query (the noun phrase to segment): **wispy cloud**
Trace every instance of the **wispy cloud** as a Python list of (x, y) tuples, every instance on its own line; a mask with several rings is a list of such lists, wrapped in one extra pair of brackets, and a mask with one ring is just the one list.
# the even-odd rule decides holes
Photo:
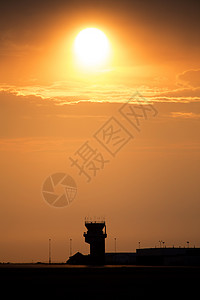
[(135, 94), (136, 91), (138, 91), (151, 102), (185, 102), (200, 101), (200, 87), (182, 87), (172, 89), (166, 88), (156, 88), (145, 86), (139, 86), (136, 88), (132, 88), (128, 86), (120, 84), (113, 85), (109, 84), (99, 85), (91, 84), (84, 82), (75, 81), (73, 82), (60, 81), (47, 85), (37, 85), (37, 82), (34, 82), (30, 85), (18, 87), (11, 85), (0, 85), (0, 91), (14, 94), (18, 96), (29, 97), (33, 96), (38, 97), (42, 100), (36, 105), (45, 105), (49, 100), (52, 104), (60, 106), (67, 104), (75, 104), (81, 102), (96, 102), (123, 103), (129, 100), (131, 96)]
[(1, 152), (18, 152), (22, 153), (37, 152), (50, 152), (63, 153), (72, 152), (74, 149), (74, 145), (79, 145), (85, 141), (83, 138), (74, 138), (68, 139), (70, 138), (56, 137), (29, 137), (24, 137), (22, 138), (4, 138), (0, 139), (0, 146)]
[(192, 87), (199, 87), (200, 89), (200, 69), (189, 69), (191, 70), (187, 70), (177, 76), (177, 81), (178, 85), (182, 85)]
[(171, 116), (174, 118), (179, 118), (194, 119), (200, 119), (200, 113), (188, 112), (171, 112)]

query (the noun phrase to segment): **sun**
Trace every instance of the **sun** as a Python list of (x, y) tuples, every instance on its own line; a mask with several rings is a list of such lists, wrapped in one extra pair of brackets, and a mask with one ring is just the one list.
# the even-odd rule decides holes
[(74, 47), (75, 53), (77, 57), (79, 62), (83, 65), (87, 67), (93, 67), (102, 65), (107, 59), (109, 56), (110, 50), (110, 46), (109, 41), (105, 34), (100, 30), (96, 28), (87, 28), (80, 31), (75, 40)]

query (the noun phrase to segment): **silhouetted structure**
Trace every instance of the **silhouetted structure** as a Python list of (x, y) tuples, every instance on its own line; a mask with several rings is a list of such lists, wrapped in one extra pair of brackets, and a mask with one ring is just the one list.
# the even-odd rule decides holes
[(148, 248), (138, 249), (136, 250), (136, 254), (137, 264), (140, 265), (165, 265), (169, 266), (176, 265), (174, 266), (180, 265), (184, 266), (195, 265), (200, 265), (200, 248), (180, 248), (172, 247), (174, 248), (167, 247), (165, 248)]
[(69, 264), (83, 264), (87, 265), (94, 264), (102, 264), (115, 265), (119, 264), (136, 265), (144, 265), (175, 266), (179, 265), (182, 266), (200, 266), (200, 248), (177, 248), (173, 247), (173, 248), (168, 247), (136, 249), (136, 252), (123, 252), (105, 253), (105, 238), (107, 238), (105, 221), (86, 221), (85, 224), (87, 231), (83, 235), (85, 238), (85, 242), (90, 244), (90, 255), (84, 255), (78, 252), (69, 258), (67, 262)]
[(85, 237), (85, 242), (90, 244), (90, 262), (93, 264), (104, 264), (105, 260), (105, 238), (107, 238), (105, 221), (85, 221), (85, 225), (87, 229), (87, 232), (84, 232), (83, 236)]

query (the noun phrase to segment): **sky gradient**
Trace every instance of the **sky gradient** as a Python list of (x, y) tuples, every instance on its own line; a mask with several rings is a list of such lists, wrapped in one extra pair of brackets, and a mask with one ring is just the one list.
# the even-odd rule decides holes
[[(196, 1), (97, 1), (40, 1), (9, 1), (0, 2), (0, 140), (1, 162), (0, 261), (23, 262), (48, 261), (48, 239), (52, 238), (52, 261), (65, 261), (69, 255), (69, 239), (73, 238), (73, 254), (77, 251), (88, 253), (89, 247), (83, 242), (84, 217), (106, 217), (108, 238), (106, 244), (106, 251), (114, 251), (114, 238), (117, 237), (117, 251), (135, 251), (140, 240), (141, 247), (150, 247), (159, 246), (159, 240), (163, 240), (167, 246), (186, 246), (186, 242), (200, 247), (200, 204), (199, 200), (200, 140), (200, 38), (200, 4)], [(97, 27), (105, 33), (111, 43), (111, 57), (107, 63), (91, 71), (80, 67), (76, 61), (73, 49), (74, 40), (79, 32), (86, 27)], [(52, 207), (43, 199), (41, 189), (44, 181), (51, 173), (66, 172), (74, 178), (78, 188), (76, 198), (68, 206), (61, 208)], [(69, 158), (87, 141), (109, 161), (88, 184), (84, 175), (79, 175), (77, 168), (72, 167)], [(94, 139), (94, 134), (112, 117), (116, 118), (133, 137), (114, 157)], [(157, 113), (155, 117), (151, 114), (141, 120), (140, 131), (136, 130), (120, 113), (120, 109), (133, 95), (133, 104), (136, 91), (150, 105), (156, 109)]]

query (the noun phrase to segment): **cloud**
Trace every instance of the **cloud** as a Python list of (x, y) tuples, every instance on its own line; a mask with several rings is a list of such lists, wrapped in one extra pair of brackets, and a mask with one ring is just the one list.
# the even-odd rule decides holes
[(188, 88), (180, 88), (172, 90), (167, 90), (163, 92), (159, 93), (159, 92), (150, 97), (156, 102), (163, 102), (167, 101), (168, 102), (191, 102), (196, 101), (194, 102), (200, 101), (200, 87), (195, 88), (191, 87), (186, 87)]
[(198, 87), (200, 88), (200, 69), (190, 69), (192, 70), (187, 70), (177, 76), (178, 82), (180, 82), (180, 84), (195, 88)]
[(23, 153), (34, 152), (52, 152), (65, 153), (65, 156), (67, 151), (72, 152), (73, 150), (74, 144), (78, 146), (86, 140), (81, 138), (73, 138), (69, 139), (60, 137), (20, 137), (18, 138), (1, 138), (0, 141), (0, 146), (1, 152), (19, 152)]
[(172, 117), (176, 118), (180, 118), (193, 119), (200, 119), (200, 113), (188, 112), (171, 112)]
[[(126, 101), (136, 92), (136, 88), (131, 88), (121, 84), (95, 84), (79, 81), (78, 80), (73, 82), (71, 81), (58, 81), (53, 83), (49, 85), (38, 85), (35, 81), (33, 85), (25, 86), (21, 87), (7, 86), (2, 86), (2, 90), (6, 90), (15, 93), (20, 96), (28, 96), (32, 95), (37, 96), (44, 99), (51, 99), (54, 103), (59, 105), (68, 104), (72, 104), (84, 101), (98, 102), (114, 102), (118, 103)], [(145, 92), (147, 89), (145, 87)], [(144, 87), (141, 88), (144, 90)]]
[[(14, 89), (9, 91), (0, 91), (0, 118), (1, 122), (0, 131), (0, 147), (4, 154), (12, 152), (28, 153), (33, 152), (39, 155), (39, 152), (50, 153), (60, 153), (64, 156), (64, 152), (72, 153), (85, 141), (92, 138), (94, 132), (108, 120), (112, 116), (116, 116), (126, 126), (128, 125), (119, 113), (121, 103), (99, 102), (79, 102), (72, 105), (67, 104), (61, 105), (57, 105), (57, 100), (31, 95), (24, 96), (18, 94)], [(172, 144), (176, 142), (181, 145), (187, 142), (188, 146), (191, 140), (195, 143), (199, 142), (200, 110), (200, 102), (169, 102), (160, 101), (154, 105), (158, 111), (158, 116), (145, 122), (146, 134), (144, 130), (139, 136), (136, 143), (139, 147), (159, 147), (159, 143)], [(152, 146), (149, 142), (149, 139), (154, 141)], [(192, 145), (192, 149), (197, 150)]]
[(194, 102), (200, 101), (200, 69), (195, 69), (197, 70), (192, 69), (194, 70), (187, 70), (177, 75), (177, 80), (176, 85), (177, 83), (178, 88), (172, 89), (167, 89), (163, 91), (159, 92), (159, 89), (155, 94), (154, 92), (153, 98), (150, 94), (150, 97), (156, 102), (164, 101), (171, 102), (191, 102), (196, 101)]
[[(0, 134), (0, 138), (15, 138), (51, 136), (58, 137), (58, 136), (71, 139), (80, 136), (84, 136), (87, 132), (91, 132), (92, 125), (95, 129), (98, 125), (100, 120), (105, 120), (105, 116), (110, 116), (111, 112), (111, 108), (109, 105), (105, 107), (106, 103), (93, 103), (84, 101), (82, 102), (73, 102), (73, 97), (67, 101), (62, 99), (50, 98), (43, 98), (39, 96), (29, 95), (24, 96), (13, 90), (0, 90), (0, 121), (1, 119)], [(73, 103), (76, 105), (68, 105)]]
[[(150, 102), (160, 103), (161, 102), (183, 102), (187, 103), (192, 102), (200, 102), (200, 87), (184, 87), (172, 89), (156, 89), (146, 86), (139, 86), (135, 88), (120, 84), (113, 85), (109, 84), (104, 85), (90, 84), (77, 81), (72, 82), (70, 81), (58, 81), (48, 85), (37, 85), (37, 81), (30, 85), (20, 87), (5, 85), (0, 86), (0, 96), (3, 92), (6, 99), (9, 103), (11, 95), (17, 97), (13, 103), (13, 107), (22, 105), (24, 110), (28, 110), (32, 104), (32, 116), (38, 106), (41, 108), (37, 113), (44, 113), (45, 107), (49, 109), (53, 110), (52, 114), (58, 114), (56, 116), (67, 115), (66, 110), (71, 112), (70, 108), (64, 107), (66, 106), (84, 103), (111, 103), (119, 104), (129, 100), (137, 91)], [(87, 115), (89, 114), (85, 113), (83, 114)]]

